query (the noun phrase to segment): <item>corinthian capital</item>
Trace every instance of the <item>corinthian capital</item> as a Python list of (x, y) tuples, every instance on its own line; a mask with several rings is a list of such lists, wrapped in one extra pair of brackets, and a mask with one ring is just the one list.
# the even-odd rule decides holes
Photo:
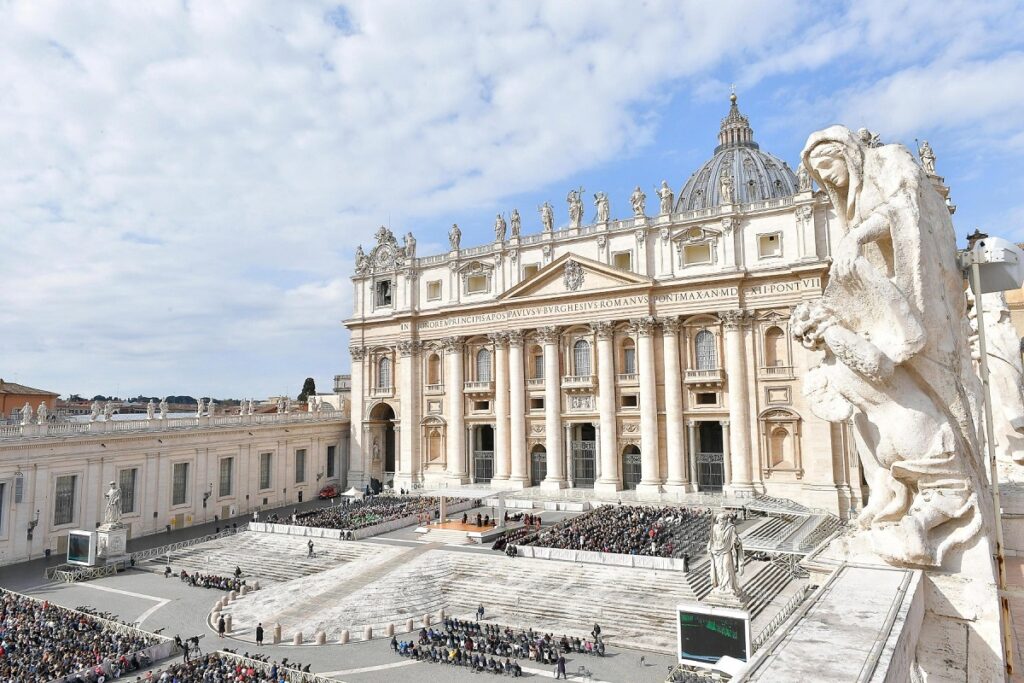
[(631, 320), (630, 325), (633, 332), (639, 336), (644, 337), (649, 336), (653, 333), (657, 323), (656, 318), (649, 316)]
[(592, 330), (596, 335), (598, 339), (612, 339), (614, 336), (614, 326), (611, 322), (605, 321), (598, 321), (600, 322), (591, 323), (590, 326)]
[(446, 353), (461, 353), (465, 347), (465, 340), (461, 337), (454, 336), (442, 339), (441, 342), (443, 348)]
[(523, 332), (520, 330), (514, 330), (507, 333), (508, 342), (511, 347), (523, 347), (524, 336)]
[(399, 353), (402, 357), (408, 357), (419, 352), (422, 346), (421, 342), (413, 340), (403, 340), (398, 342), (397, 346)]
[(351, 346), (349, 350), (350, 350), (350, 354), (353, 360), (361, 361), (365, 358), (366, 352), (366, 347), (360, 346)]
[(722, 311), (719, 315), (723, 326), (727, 330), (732, 330), (741, 328), (749, 324), (751, 316), (750, 312), (740, 309)]
[(661, 319), (659, 321), (662, 327), (663, 334), (667, 336), (676, 334), (680, 331), (681, 324), (678, 316), (670, 316)]
[(509, 337), (508, 333), (502, 332), (495, 333), (488, 333), (488, 338), (496, 348), (503, 348), (507, 346), (509, 342)]
[(547, 326), (545, 327), (538, 328), (537, 333), (538, 340), (543, 344), (557, 343), (559, 338), (559, 328), (555, 326)]

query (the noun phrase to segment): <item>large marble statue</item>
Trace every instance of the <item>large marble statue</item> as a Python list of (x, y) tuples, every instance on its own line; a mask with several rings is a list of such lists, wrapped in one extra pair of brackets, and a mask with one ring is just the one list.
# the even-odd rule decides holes
[(918, 153), (923, 167), (926, 173), (930, 175), (935, 175), (936, 173), (935, 166), (936, 158), (932, 149), (927, 140), (923, 140), (919, 146)]
[(249, 415), (253, 415), (254, 413), (254, 407), (252, 399), (247, 400), (246, 410), (246, 414)]
[(33, 419), (33, 411), (28, 401), (26, 401), (22, 408), (21, 413), (21, 425), (28, 425), (32, 423)]
[(416, 244), (416, 239), (411, 231), (404, 236), (403, 247), (406, 259), (410, 260), (415, 258)]
[(510, 237), (517, 240), (520, 236), (521, 230), (521, 217), (517, 209), (513, 209), (510, 217), (511, 225), (511, 232)]
[(100, 402), (98, 400), (94, 400), (91, 405), (90, 420), (92, 423), (98, 419), (102, 409)]
[(147, 404), (146, 408), (147, 412), (147, 419), (154, 420), (156, 407), (153, 399), (151, 399)]
[(214, 417), (216, 413), (216, 404), (215, 400), (211, 398), (208, 403), (207, 412), (209, 417)]
[(449, 232), (450, 249), (453, 251), (457, 251), (460, 249), (461, 231), (457, 225), (458, 224), (453, 224)]
[(168, 404), (165, 397), (159, 402), (160, 419), (167, 419), (168, 408)]
[(810, 175), (804, 164), (800, 164), (798, 170), (797, 179), (798, 177), (798, 192), (806, 192), (811, 191), (812, 185)]
[(204, 399), (200, 397), (197, 401), (197, 408), (196, 417), (202, 417), (204, 414)]
[(577, 228), (581, 226), (584, 212), (583, 208), (582, 197), (583, 188), (582, 187), (577, 190), (572, 190), (567, 194), (568, 209), (570, 220), (570, 227)]
[(905, 147), (893, 144), (872, 148), (845, 127), (834, 126), (810, 135), (801, 159), (816, 182), (831, 198), (843, 236), (835, 246), (829, 280), (822, 299), (797, 305), (791, 317), (791, 331), (806, 347), (824, 351), (824, 359), (804, 377), (804, 390), (816, 415), (832, 422), (852, 421), (854, 438), (870, 490), (870, 500), (857, 519), (877, 555), (894, 564), (940, 567), (949, 552), (970, 542), (982, 528), (984, 474), (980, 468), (977, 439), (977, 378), (973, 375), (964, 325), (950, 323), (965, 318), (963, 282), (956, 260), (956, 243), (951, 219), (941, 197)]
[(110, 490), (104, 495), (106, 502), (104, 513), (104, 523), (109, 524), (116, 524), (120, 521), (122, 512), (121, 509), (121, 493), (115, 481), (110, 481)]
[(660, 186), (657, 191), (660, 201), (660, 205), (659, 207), (661, 216), (671, 214), (674, 201), (674, 194), (665, 179)]
[(638, 184), (630, 197), (630, 201), (635, 217), (645, 217), (645, 208), (646, 196)]
[(546, 201), (539, 207), (540, 215), (541, 213), (542, 228), (543, 232), (553, 232), (553, 208), (550, 202)]
[(594, 194), (594, 201), (597, 212), (597, 222), (602, 223), (608, 222), (610, 212), (609, 201), (607, 193), (602, 191), (600, 191)]
[(721, 512), (716, 516), (707, 546), (707, 551), (711, 560), (709, 564), (712, 593), (741, 598), (742, 594), (737, 577), (742, 574), (744, 562), (742, 544), (731, 516), (727, 513)]
[(727, 204), (733, 203), (734, 199), (734, 189), (732, 176), (728, 174), (723, 174), (720, 179), (720, 191), (722, 203)]
[(45, 424), (48, 418), (48, 409), (46, 403), (42, 401), (39, 405), (37, 409), (37, 421), (40, 425)]
[(109, 421), (113, 419), (113, 402), (109, 400), (104, 403), (103, 412), (105, 420)]
[[(995, 292), (982, 295), (990, 387), (992, 398), (996, 457), (1001, 471), (1000, 480), (1024, 481), (1024, 470), (1018, 466), (1024, 464), (1024, 367), (1021, 356), (1021, 343), (1010, 317), (1010, 312), (1004, 292)], [(977, 333), (976, 297), (969, 287), (966, 292), (969, 305), (969, 317), (972, 357), (977, 361), (981, 359)]]
[(359, 246), (358, 244), (355, 255), (355, 267), (357, 273), (364, 273), (368, 268), (368, 260), (360, 244)]
[(494, 229), (496, 242), (504, 242), (506, 235), (507, 225), (503, 216), (499, 213), (496, 218)]

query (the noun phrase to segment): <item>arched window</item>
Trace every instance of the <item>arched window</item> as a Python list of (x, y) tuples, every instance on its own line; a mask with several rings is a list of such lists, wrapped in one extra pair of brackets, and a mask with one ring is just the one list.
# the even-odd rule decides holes
[(786, 365), (786, 354), (784, 344), (784, 336), (783, 332), (779, 327), (773, 326), (766, 331), (764, 337), (764, 358), (766, 367), (771, 367)]
[(771, 465), (774, 467), (778, 466), (787, 460), (787, 455), (789, 433), (784, 427), (775, 427), (771, 432), (769, 436), (769, 454)]
[(628, 337), (622, 341), (623, 363), (622, 374), (636, 374), (636, 350), (634, 341)]
[(718, 369), (718, 365), (717, 352), (714, 334), (707, 330), (702, 330), (695, 335), (696, 365), (696, 370), (711, 370)]
[(378, 361), (377, 374), (377, 387), (383, 389), (392, 387), (391, 381), (392, 377), (391, 360), (390, 358), (385, 356)]
[(545, 374), (544, 369), (544, 361), (543, 352), (540, 346), (533, 346), (530, 353), (531, 361), (532, 378), (543, 379)]
[(435, 353), (430, 355), (427, 365), (427, 384), (432, 385), (437, 385), (442, 383), (441, 378), (441, 361), (439, 355)]
[(476, 356), (476, 381), (487, 382), (491, 381), (491, 373), (492, 363), (491, 354), (488, 349), (480, 349)]
[(585, 340), (580, 339), (574, 345), (574, 373), (579, 376), (590, 375), (591, 369), (590, 344)]

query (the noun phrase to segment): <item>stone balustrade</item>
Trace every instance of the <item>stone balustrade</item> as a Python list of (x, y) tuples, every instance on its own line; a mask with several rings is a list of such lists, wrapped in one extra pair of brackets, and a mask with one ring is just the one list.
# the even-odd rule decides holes
[(346, 418), (346, 414), (325, 404), (319, 412), (295, 412), (243, 415), (161, 418), (157, 416), (150, 418), (143, 416), (139, 419), (123, 420), (99, 420), (83, 422), (46, 422), (42, 424), (10, 425), (0, 426), (0, 441), (28, 438), (67, 437), (94, 435), (100, 433), (151, 432), (201, 428), (230, 427), (245, 425), (266, 425), (331, 421)]

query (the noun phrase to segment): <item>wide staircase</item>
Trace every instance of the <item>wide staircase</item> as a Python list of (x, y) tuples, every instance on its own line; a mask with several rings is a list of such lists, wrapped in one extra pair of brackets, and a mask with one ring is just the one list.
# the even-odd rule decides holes
[[(380, 551), (375, 545), (314, 538), (314, 557), (308, 557), (308, 539), (278, 534), (243, 532), (238, 534), (172, 552), (170, 556), (170, 566), (175, 573), (183, 569), (190, 573), (196, 572), (224, 576), (233, 576), (236, 567), (241, 568), (243, 577), (248, 581), (257, 580), (263, 585), (282, 582), (319, 573), (343, 563), (348, 563), (372, 556)], [(167, 556), (161, 556), (138, 564), (136, 568), (154, 572), (163, 572), (167, 564)]]
[(470, 543), (467, 532), (459, 530), (449, 529), (431, 528), (428, 532), (422, 535), (421, 540), (431, 543), (439, 543), (445, 545), (466, 545)]

